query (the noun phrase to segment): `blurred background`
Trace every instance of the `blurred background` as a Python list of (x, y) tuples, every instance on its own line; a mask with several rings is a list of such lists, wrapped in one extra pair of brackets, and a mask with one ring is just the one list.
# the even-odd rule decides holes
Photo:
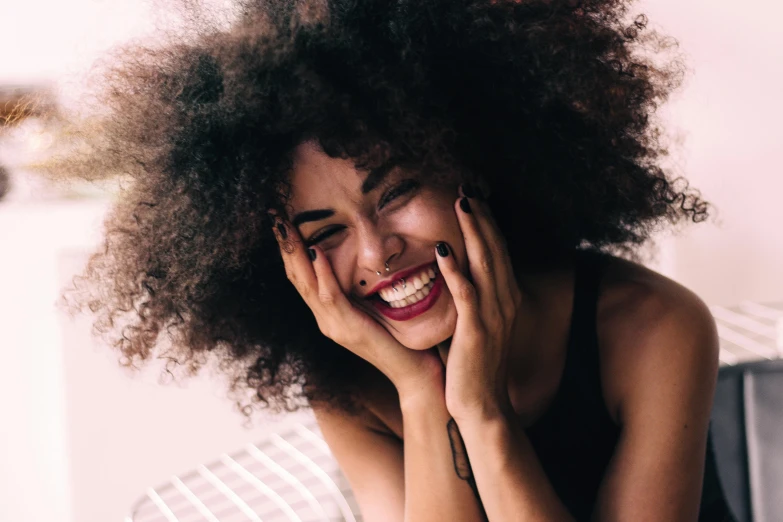
[[(0, 345), (3, 351), (0, 385), (0, 521), (51, 522), (119, 522), (146, 488), (257, 438), (289, 417), (260, 418), (249, 428), (225, 395), (225, 383), (207, 375), (183, 384), (160, 385), (156, 366), (132, 377), (118, 367), (116, 356), (91, 337), (88, 318), (69, 319), (54, 307), (59, 294), (99, 242), (101, 219), (111, 201), (111, 193), (91, 185), (52, 188), (25, 166), (46, 155), (55, 131), (39, 110), (73, 103), (89, 65), (112, 45), (149, 34), (160, 21), (150, 3), (135, 0), (1, 1), (0, 11), (0, 121), (0, 189)], [(778, 27), (783, 5), (769, 0), (751, 2), (643, 0), (636, 9), (649, 15), (651, 25), (678, 39), (691, 67), (687, 80), (662, 113), (675, 140), (669, 167), (688, 178), (715, 207), (717, 220), (690, 227), (677, 236), (662, 235), (650, 266), (691, 288), (716, 309), (748, 302), (767, 303), (783, 302), (783, 179), (779, 157), (783, 108), (780, 97), (783, 78), (783, 36)], [(23, 95), (34, 94), (41, 100), (38, 110), (9, 111)]]

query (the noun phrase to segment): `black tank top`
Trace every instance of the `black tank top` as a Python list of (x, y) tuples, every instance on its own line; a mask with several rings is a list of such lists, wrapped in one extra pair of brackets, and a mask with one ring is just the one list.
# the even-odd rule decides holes
[[(620, 430), (608, 413), (603, 396), (600, 374), (599, 351), (596, 324), (596, 312), (601, 271), (607, 256), (594, 252), (580, 251), (576, 258), (573, 308), (565, 366), (558, 391), (550, 407), (526, 432), (544, 469), (560, 499), (578, 521), (589, 521), (600, 484), (618, 441)], [(709, 435), (699, 522), (730, 522), (734, 520), (725, 501), (716, 469), (711, 440)]]

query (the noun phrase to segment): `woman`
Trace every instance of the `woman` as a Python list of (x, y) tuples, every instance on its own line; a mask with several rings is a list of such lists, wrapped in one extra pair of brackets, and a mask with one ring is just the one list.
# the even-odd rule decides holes
[[(708, 307), (687, 289), (629, 259), (661, 224), (704, 220), (708, 207), (697, 194), (671, 180), (658, 165), (666, 150), (652, 115), (679, 81), (681, 68), (670, 40), (647, 30), (644, 16), (626, 24), (627, 2), (619, 0), (435, 1), (335, 1), (326, 2), (242, 2), (234, 19), (210, 25), (196, 15), (197, 29), (153, 48), (130, 47), (105, 74), (99, 133), (88, 134), (89, 154), (63, 162), (60, 172), (125, 173), (132, 178), (108, 220), (105, 247), (91, 258), (85, 277), (75, 301), (101, 313), (97, 329), (110, 335), (129, 366), (157, 354), (192, 373), (212, 356), (233, 378), (233, 391), (251, 390), (254, 398), (243, 409), (250, 416), (254, 405), (295, 408), (307, 399), (368, 520), (447, 521), (570, 520), (729, 520), (709, 449), (708, 423), (717, 370), (718, 341)], [(163, 332), (172, 346), (156, 350)]]

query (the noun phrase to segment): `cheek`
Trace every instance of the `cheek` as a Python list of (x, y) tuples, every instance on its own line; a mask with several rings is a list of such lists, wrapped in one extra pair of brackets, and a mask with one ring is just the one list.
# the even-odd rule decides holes
[(450, 241), (455, 237), (461, 237), (460, 227), (450, 198), (423, 195), (410, 205), (398, 216), (396, 225), (399, 229), (407, 231), (416, 236), (426, 235), (428, 239)]
[(343, 293), (348, 295), (352, 288), (352, 263), (356, 262), (349, 249), (342, 248), (333, 248), (326, 251), (325, 254), (331, 268)]

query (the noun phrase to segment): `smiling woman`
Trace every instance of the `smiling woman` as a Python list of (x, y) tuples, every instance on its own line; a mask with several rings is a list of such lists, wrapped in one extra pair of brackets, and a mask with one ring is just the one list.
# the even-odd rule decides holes
[(632, 256), (662, 224), (705, 220), (708, 206), (685, 182), (671, 179), (657, 164), (666, 151), (653, 113), (679, 83), (682, 68), (671, 40), (647, 29), (646, 17), (629, 18), (628, 2), (617, 0), (257, 1), (237, 1), (236, 18), (228, 25), (210, 26), (211, 17), (189, 16), (199, 26), (162, 46), (126, 48), (99, 76), (100, 132), (72, 132), (88, 141), (56, 165), (57, 175), (97, 177), (118, 172), (131, 179), (106, 223), (106, 239), (69, 296), (72, 304), (99, 313), (95, 328), (107, 336), (129, 366), (155, 356), (167, 358), (169, 371), (195, 372), (210, 358), (231, 377), (241, 411), (250, 416), (255, 407), (312, 407), (369, 520), (621, 520), (724, 520), (728, 516), (709, 450), (708, 421), (717, 368), (717, 340), (708, 310), (694, 294), (660, 275), (614, 255)]

